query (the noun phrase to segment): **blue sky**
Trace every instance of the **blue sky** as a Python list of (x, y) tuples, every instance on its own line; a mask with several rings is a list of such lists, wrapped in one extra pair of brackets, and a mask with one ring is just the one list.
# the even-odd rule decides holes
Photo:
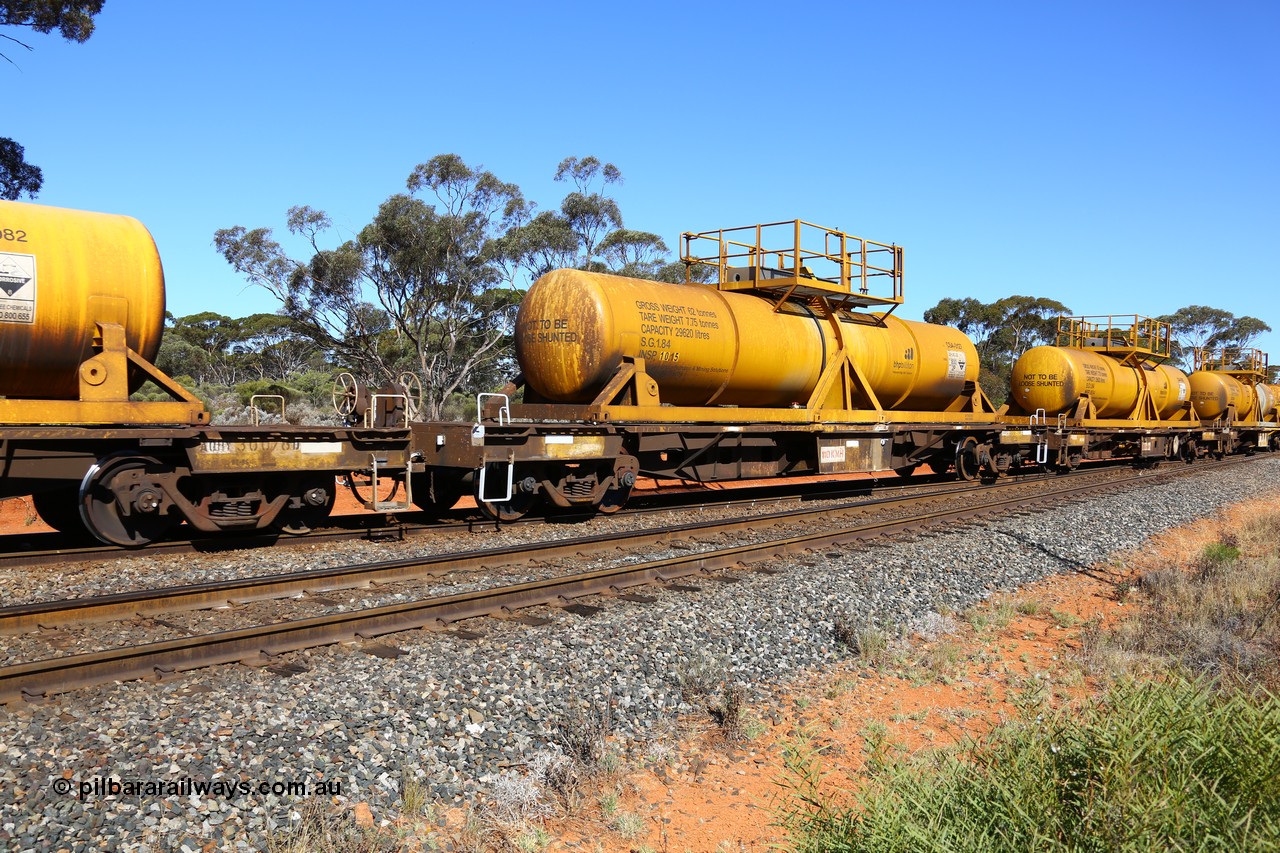
[(1057, 298), (1078, 314), (1163, 314), (1193, 302), (1260, 317), (1278, 330), (1258, 342), (1280, 362), (1280, 311), (1273, 295), (1280, 267), (1280, 4), (1274, 2), (882, 3), (522, 3), (176, 2), (109, 0), (86, 44), (15, 31), (36, 50), (4, 49), (17, 66), (2, 67), (9, 108), (0, 134), (14, 137), (46, 175), (40, 203), (134, 215), (151, 228), (165, 262), (170, 308), (178, 316), (208, 309), (236, 316), (278, 307), (265, 291), (247, 287), (210, 245), (214, 230), (234, 225), (282, 227), (287, 207), (305, 203), (329, 212), (344, 239), (358, 230), (419, 162), (449, 151), (518, 184), (543, 207), (554, 206), (566, 188), (550, 179), (562, 157), (594, 155), (617, 164), (626, 180), (616, 193), (628, 227), (660, 233), (674, 250), (678, 233), (800, 217), (906, 247), (906, 317), (916, 317), (946, 296), (990, 300), (1016, 293)]

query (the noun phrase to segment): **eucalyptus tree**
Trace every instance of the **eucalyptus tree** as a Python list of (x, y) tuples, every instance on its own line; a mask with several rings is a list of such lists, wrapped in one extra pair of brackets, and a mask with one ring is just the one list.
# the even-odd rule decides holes
[(603, 192), (609, 185), (623, 182), (620, 170), (611, 163), (602, 163), (597, 157), (589, 156), (584, 158), (568, 157), (561, 161), (555, 174), (555, 181), (570, 181), (575, 188), (561, 200), (559, 213), (566, 227), (578, 237), (578, 262), (571, 265), (585, 270), (593, 267), (602, 242), (607, 235), (623, 227), (622, 215), (616, 200)]
[(1026, 350), (1036, 345), (1055, 342), (1058, 317), (1072, 313), (1066, 305), (1050, 298), (1014, 295), (987, 304), (971, 297), (943, 299), (923, 314), (926, 322), (955, 326), (971, 338), (977, 350), (981, 367), (980, 384), (993, 402), (999, 406), (1006, 398), (1009, 380), (1014, 362)]
[[(512, 342), (515, 313), (526, 286), (553, 268), (575, 268), (684, 282), (684, 264), (668, 262), (668, 245), (655, 233), (624, 228), (620, 207), (607, 189), (623, 180), (619, 168), (592, 156), (562, 159), (554, 177), (573, 186), (556, 207), (541, 211), (514, 185), (481, 168), (471, 168), (456, 154), (443, 154), (416, 167), (407, 178), (406, 190), (383, 201), (372, 221), (345, 242), (334, 237), (331, 219), (323, 212), (303, 205), (290, 209), (286, 222), (293, 243), (306, 251), (294, 258), (267, 228), (232, 227), (215, 232), (214, 245), (237, 272), (276, 295), (290, 324), (334, 362), (354, 369), (377, 384), (411, 370), (423, 379), (425, 417), (457, 416), (462, 398), (499, 386), (515, 373)], [(695, 267), (693, 280), (704, 280), (715, 270)]]
[(1194, 366), (1194, 354), (1197, 350), (1223, 347), (1241, 349), (1250, 346), (1261, 334), (1271, 331), (1270, 326), (1260, 319), (1250, 316), (1237, 317), (1232, 313), (1223, 309), (1200, 305), (1190, 305), (1156, 318), (1171, 325), (1174, 344), (1172, 348), (1175, 359), (1187, 370)]
[(597, 244), (596, 248), (610, 271), (621, 275), (649, 279), (656, 278), (666, 263), (669, 248), (659, 235), (649, 232), (619, 228), (610, 232)]
[(33, 199), (43, 185), (43, 174), (40, 168), (26, 161), (24, 147), (10, 138), (0, 138), (0, 198), (8, 200), (17, 200), (24, 194)]
[(613, 163), (604, 163), (594, 156), (565, 158), (559, 164), (554, 175), (554, 181), (571, 183), (573, 187), (554, 209), (538, 211), (535, 204), (525, 203), (518, 212), (511, 230), (504, 238), (507, 258), (533, 280), (554, 269), (571, 268), (653, 278), (661, 267), (669, 250), (664, 241), (656, 234), (625, 229), (619, 203), (605, 191), (608, 187), (623, 182), (621, 171)]
[(1057, 336), (1058, 318), (1072, 313), (1062, 302), (1045, 297), (1014, 295), (996, 301), (993, 305), (998, 319), (996, 336), (999, 342), (1000, 355), (1010, 366), (1025, 350), (1037, 345), (1054, 343)]
[(984, 303), (972, 297), (954, 298), (948, 297), (941, 300), (934, 306), (924, 312), (923, 319), (929, 323), (953, 326), (969, 337), (974, 343), (981, 361), (985, 364), (992, 360), (994, 353), (991, 349), (994, 345), (993, 336), (1000, 327), (1001, 314), (994, 304)]
[(311, 256), (304, 260), (290, 258), (268, 229), (225, 228), (215, 233), (215, 246), (234, 269), (281, 299), (284, 312), (315, 342), (377, 383), (394, 379), (405, 369), (419, 374), (424, 386), (424, 417), (439, 418), (453, 394), (472, 391), (472, 378), (501, 357), (510, 337), (520, 293), (510, 273), (504, 237), (528, 208), (518, 187), (481, 168), (468, 167), (459, 156), (446, 153), (416, 167), (407, 178), (407, 192), (391, 195), (357, 236), (328, 249), (321, 239), (333, 227), (326, 213), (300, 206), (289, 210), (288, 230), (305, 241)]

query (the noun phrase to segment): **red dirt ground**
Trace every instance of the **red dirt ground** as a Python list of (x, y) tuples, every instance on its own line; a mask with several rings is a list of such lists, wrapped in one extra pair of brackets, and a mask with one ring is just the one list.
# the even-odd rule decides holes
[[(827, 791), (845, 800), (865, 782), (869, 732), (877, 728), (892, 754), (907, 754), (977, 738), (1018, 713), (1016, 701), (1037, 690), (1055, 704), (1079, 702), (1098, 689), (1071, 660), (1080, 650), (1084, 622), (1110, 626), (1134, 608), (1117, 594), (1117, 586), (1154, 567), (1178, 564), (1253, 515), (1274, 511), (1274, 501), (1261, 500), (1234, 505), (1220, 516), (1167, 532), (1116, 567), (1097, 567), (1086, 573), (1056, 576), (999, 597), (987, 610), (1000, 601), (1022, 605), (1004, 628), (975, 629), (972, 620), (956, 617), (957, 631), (932, 641), (914, 640), (912, 659), (947, 661), (939, 671), (869, 669), (850, 662), (821, 671), (803, 673), (794, 684), (750, 708), (762, 723), (762, 732), (750, 742), (730, 745), (706, 719), (685, 720), (684, 735), (668, 746), (675, 761), (636, 761), (602, 784), (599, 799), (587, 799), (574, 814), (541, 823), (552, 851), (763, 851), (789, 848), (790, 840), (775, 820), (787, 773), (785, 755), (801, 736), (822, 749)], [(0, 500), (0, 533), (45, 529), (23, 499)], [(390, 828), (413, 849), (415, 830), (425, 835), (438, 827), (397, 821)], [(641, 830), (620, 835), (618, 814), (638, 816)], [(371, 814), (367, 803), (355, 805), (367, 826), (395, 816)], [(617, 797), (612, 816), (605, 813), (601, 804), (611, 793)], [(463, 816), (455, 811), (445, 816), (454, 828), (461, 826)]]

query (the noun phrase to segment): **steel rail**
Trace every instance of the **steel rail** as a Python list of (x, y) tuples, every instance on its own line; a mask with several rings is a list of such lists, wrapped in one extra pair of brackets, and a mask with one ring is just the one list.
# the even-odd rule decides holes
[[(398, 540), (430, 534), (447, 534), (501, 529), (516, 524), (564, 522), (595, 517), (594, 511), (568, 511), (527, 516), (512, 522), (499, 522), (466, 510), (455, 510), (452, 520), (431, 523), (413, 521), (397, 516), (394, 521), (378, 521), (378, 514), (333, 516), (329, 520), (334, 526), (299, 535), (270, 532), (169, 540), (131, 549), (112, 545), (93, 544), (19, 550), (0, 554), (0, 568), (25, 568), (71, 562), (225, 551), (269, 547), (295, 547), (323, 541)], [(632, 504), (615, 513), (614, 517), (650, 514), (684, 506), (727, 507), (743, 503), (779, 503), (791, 500), (833, 499), (876, 490), (901, 490), (935, 484), (944, 475), (924, 475), (899, 483), (897, 478), (854, 480), (815, 484), (775, 483), (759, 486), (673, 491), (649, 491), (633, 494)], [(0, 535), (0, 548), (9, 543), (37, 540), (52, 541), (66, 538), (55, 532)], [(1019, 482), (1045, 475), (1027, 474), (1018, 476)]]
[[(133, 591), (78, 599), (56, 600), (0, 607), (0, 635), (10, 635), (71, 624), (98, 622), (186, 610), (226, 607), (255, 601), (275, 599), (426, 578), (534, 561), (546, 561), (628, 548), (635, 550), (663, 544), (682, 535), (714, 536), (787, 521), (803, 523), (810, 519), (889, 509), (916, 502), (953, 498), (956, 494), (989, 492), (994, 487), (952, 482), (948, 487), (920, 494), (873, 499), (841, 505), (799, 509), (703, 522), (694, 522), (657, 529), (599, 534), (550, 541), (369, 563)], [(1012, 481), (996, 488), (1027, 486), (1027, 481)]]
[[(800, 509), (630, 532), (600, 534), (556, 540), (538, 545), (525, 544), (473, 551), (302, 571), (270, 576), (256, 576), (75, 599), (46, 601), (0, 607), (0, 635), (9, 635), (69, 624), (108, 621), (177, 611), (226, 607), (256, 601), (300, 596), (402, 581), (438, 577), (445, 574), (575, 556), (585, 556), (629, 546), (635, 548), (661, 545), (682, 534), (720, 535), (766, 524), (869, 511), (968, 493), (986, 493), (992, 489), (1024, 486), (1044, 477), (1032, 477), (990, 485), (951, 481), (932, 491), (913, 495), (870, 499), (841, 506)], [(1072, 476), (1106, 475), (1110, 469), (1094, 470)], [(713, 506), (732, 507), (737, 501)], [(768, 500), (745, 503), (772, 503)]]
[(484, 616), (504, 617), (520, 609), (542, 605), (565, 605), (582, 596), (615, 594), (630, 588), (723, 570), (939, 523), (968, 519), (1008, 509), (1117, 489), (1143, 482), (1163, 481), (1175, 475), (1170, 472), (1053, 489), (1034, 496), (1015, 495), (967, 507), (954, 507), (910, 517), (872, 522), (847, 529), (795, 536), (772, 541), (519, 584), (230, 631), (14, 665), (0, 669), (0, 702), (41, 699), (49, 694), (111, 681), (170, 676), (178, 672), (229, 662), (263, 665), (287, 652), (426, 627), (444, 629), (457, 621)]

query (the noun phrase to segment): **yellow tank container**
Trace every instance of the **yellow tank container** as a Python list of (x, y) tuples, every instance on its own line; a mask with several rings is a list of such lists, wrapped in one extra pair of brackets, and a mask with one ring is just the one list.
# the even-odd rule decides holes
[(1266, 418), (1280, 403), (1280, 385), (1265, 383), (1260, 383), (1255, 386), (1257, 397), (1257, 406), (1254, 417), (1258, 420)]
[(1042, 409), (1050, 416), (1072, 409), (1082, 395), (1088, 394), (1096, 408), (1098, 418), (1103, 419), (1129, 416), (1137, 404), (1142, 385), (1142, 371), (1159, 417), (1166, 418), (1178, 411), (1187, 400), (1191, 386), (1186, 373), (1164, 364), (1136, 367), (1096, 352), (1056, 346), (1038, 346), (1026, 351), (1013, 365), (1010, 383), (1011, 397), (1024, 412), (1033, 412)]
[(1258, 401), (1254, 392), (1250, 387), (1225, 372), (1200, 370), (1191, 374), (1191, 398), (1197, 414), (1203, 420), (1214, 420), (1226, 414), (1229, 406), (1235, 405), (1237, 420), (1244, 421), (1251, 420)]
[(164, 278), (157, 248), (147, 229), (132, 217), (87, 212), (0, 200), (0, 397), (43, 399), (76, 399), (79, 387), (79, 365), (91, 355), (96, 322), (115, 323), (124, 327), (128, 346), (149, 361), (155, 358), (163, 331), (165, 304)]
[[(643, 357), (647, 373), (658, 382), (662, 402), (682, 406), (725, 405), (783, 407), (806, 403), (829, 361), (837, 356), (841, 345), (831, 323), (803, 305), (788, 303), (775, 312), (772, 302), (748, 293), (721, 292), (710, 286), (662, 283), (573, 270), (555, 270), (538, 279), (525, 296), (517, 318), (516, 353), (527, 383), (540, 395), (555, 402), (590, 403), (628, 357)], [(930, 411), (946, 406), (962, 392), (965, 381), (976, 381), (979, 368), (974, 344), (956, 329), (886, 317), (879, 324), (867, 315), (848, 315), (839, 326), (852, 357), (885, 408)]]
[(1166, 364), (1156, 364), (1146, 369), (1150, 393), (1159, 415), (1163, 419), (1168, 418), (1181, 409), (1190, 397), (1190, 382), (1186, 373)]

